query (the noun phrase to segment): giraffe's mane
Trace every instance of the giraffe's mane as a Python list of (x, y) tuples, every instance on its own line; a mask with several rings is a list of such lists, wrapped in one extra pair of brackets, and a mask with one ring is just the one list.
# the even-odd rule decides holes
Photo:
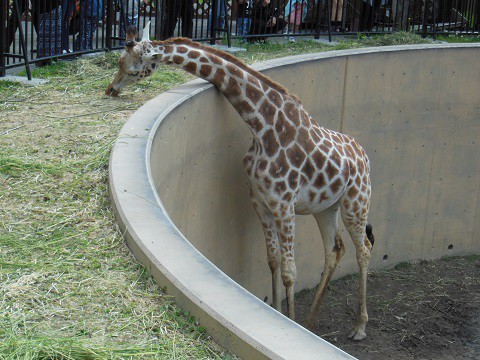
[(283, 94), (288, 96), (292, 98), (300, 104), (301, 104), (300, 100), (294, 95), (289, 93), (287, 89), (278, 83), (274, 81), (265, 75), (253, 69), (246, 64), (241, 60), (234, 56), (224, 51), (198, 43), (193, 41), (188, 38), (177, 37), (175, 38), (171, 38), (167, 40), (159, 42), (155, 41), (151, 42), (155, 45), (187, 45), (194, 48), (199, 49), (217, 56), (237, 66), (241, 69), (245, 71), (255, 77), (260, 81)]

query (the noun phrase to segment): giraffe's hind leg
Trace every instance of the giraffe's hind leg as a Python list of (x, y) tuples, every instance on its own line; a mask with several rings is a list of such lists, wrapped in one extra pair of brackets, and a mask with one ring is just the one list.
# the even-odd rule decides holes
[(321, 279), (316, 291), (315, 297), (306, 320), (306, 325), (310, 330), (314, 327), (317, 316), (329, 282), (337, 265), (344, 253), (344, 246), (338, 228), (338, 205), (333, 208), (328, 209), (321, 213), (314, 215), (320, 230), (324, 246), (325, 259), (324, 268)]
[(365, 330), (368, 318), (366, 299), (367, 272), (370, 256), (370, 251), (372, 247), (373, 235), (370, 224), (370, 236), (367, 236), (367, 225), (366, 214), (369, 210), (367, 205), (367, 211), (363, 212), (353, 212), (342, 208), (342, 218), (356, 248), (356, 256), (359, 269), (359, 305), (355, 325), (348, 337), (351, 339), (358, 341), (362, 340), (367, 336)]
[(280, 269), (279, 256), (280, 252), (277, 232), (274, 217), (268, 208), (257, 200), (255, 197), (251, 196), (252, 203), (257, 213), (261, 223), (265, 238), (266, 243), (268, 264), (272, 275), (272, 305), (277, 311), (281, 312), (280, 291), (279, 284), (279, 267)]

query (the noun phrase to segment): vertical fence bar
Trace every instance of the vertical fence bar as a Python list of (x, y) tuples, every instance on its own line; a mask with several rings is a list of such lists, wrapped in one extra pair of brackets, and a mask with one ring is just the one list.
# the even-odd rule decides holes
[(225, 14), (223, 14), (225, 18), (224, 21), (224, 27), (226, 31), (227, 41), (227, 45), (229, 49), (231, 46), (231, 40), (230, 35), (231, 28), (229, 27), (228, 12), (228, 1), (226, 0), (221, 0), (219, 1), (223, 1), (224, 13)]
[(315, 34), (314, 38), (318, 40), (320, 38), (321, 26), (320, 22), (321, 16), (321, 6), (320, 2), (315, 3), (315, 1), (313, 4), (317, 6), (316, 12), (315, 27)]
[(29, 65), (28, 55), (26, 47), (24, 34), (23, 30), (23, 26), (21, 20), (22, 15), (18, 2), (18, 0), (14, 0), (14, 4), (18, 22), (19, 22), (19, 30), (20, 42), (22, 49), (27, 75), (28, 80), (32, 80), (30, 69), (30, 63)]
[(115, 0), (106, 0), (106, 12), (105, 19), (106, 35), (105, 44), (106, 48), (110, 51), (112, 50), (112, 20), (112, 9), (113, 11), (112, 2)]
[(423, 12), (422, 21), (422, 37), (425, 38), (427, 37), (427, 12), (428, 0), (424, 0)]
[(327, 21), (328, 27), (328, 36), (329, 42), (332, 42), (332, 38), (331, 29), (332, 25), (331, 21), (332, 13), (332, 8), (331, 4), (332, 0), (326, 0), (327, 4), (327, 13), (328, 23)]
[(221, 0), (211, 0), (210, 3), (210, 12), (211, 16), (210, 27), (210, 38), (211, 36), (210, 44), (213, 45), (215, 44), (216, 36), (216, 19), (217, 13), (216, 15), (217, 5), (217, 1), (223, 1)]
[(436, 0), (432, 0), (433, 2), (433, 8), (432, 12), (433, 22), (433, 40), (436, 40)]
[(0, 39), (0, 77), (4, 77), (5, 75), (5, 51), (7, 31), (4, 31), (6, 27), (7, 23), (6, 18), (7, 20), (7, 1), (9, 0), (0, 0), (1, 1), (0, 16), (0, 23), (1, 29), (0, 27), (1, 32)]

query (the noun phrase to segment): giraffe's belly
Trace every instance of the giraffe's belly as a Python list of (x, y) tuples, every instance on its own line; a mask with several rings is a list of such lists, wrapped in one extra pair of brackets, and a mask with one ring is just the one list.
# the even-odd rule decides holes
[(299, 215), (307, 215), (316, 214), (321, 212), (329, 208), (336, 203), (337, 203), (340, 198), (342, 193), (332, 194), (316, 193), (312, 200), (312, 194), (311, 189), (306, 188), (301, 190), (298, 194), (296, 198), (295, 213)]

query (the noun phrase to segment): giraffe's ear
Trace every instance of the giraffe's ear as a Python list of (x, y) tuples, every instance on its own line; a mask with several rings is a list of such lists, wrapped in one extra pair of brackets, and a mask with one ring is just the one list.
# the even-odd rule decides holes
[(143, 28), (142, 39), (141, 41), (148, 40), (146, 41), (150, 41), (150, 32), (149, 34), (150, 26), (151, 21), (148, 21), (144, 29)]
[(126, 31), (126, 38), (125, 45), (127, 49), (132, 47), (135, 46), (136, 42), (136, 38), (138, 34), (138, 32), (135, 26), (131, 25), (133, 26), (129, 26)]

